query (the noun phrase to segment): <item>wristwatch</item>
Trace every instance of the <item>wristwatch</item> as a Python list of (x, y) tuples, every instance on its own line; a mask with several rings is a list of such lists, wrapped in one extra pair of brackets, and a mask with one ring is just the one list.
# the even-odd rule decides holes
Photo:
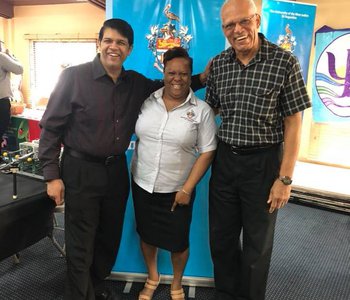
[(291, 177), (287, 176), (281, 176), (277, 178), (285, 185), (290, 185), (292, 184), (292, 180)]

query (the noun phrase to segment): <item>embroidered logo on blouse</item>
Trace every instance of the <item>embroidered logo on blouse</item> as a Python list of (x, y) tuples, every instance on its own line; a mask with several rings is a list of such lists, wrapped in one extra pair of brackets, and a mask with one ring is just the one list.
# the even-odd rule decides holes
[(196, 115), (194, 111), (193, 110), (192, 108), (191, 110), (190, 110), (186, 112), (186, 116), (182, 116), (181, 118), (183, 118), (191, 122), (195, 122), (194, 118)]
[(195, 113), (191, 108), (191, 110), (187, 112), (187, 116), (189, 119), (193, 119), (191, 118), (195, 117)]

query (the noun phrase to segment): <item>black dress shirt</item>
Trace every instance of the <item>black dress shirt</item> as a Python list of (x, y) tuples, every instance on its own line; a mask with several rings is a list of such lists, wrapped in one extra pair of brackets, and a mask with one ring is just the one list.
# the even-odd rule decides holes
[[(116, 83), (108, 76), (97, 55), (93, 61), (69, 68), (63, 71), (58, 83), (52, 93), (46, 110), (40, 123), (41, 131), (39, 151), (39, 158), (43, 164), (44, 178), (48, 180), (59, 178), (59, 157), (61, 144), (80, 152), (97, 157), (106, 157), (112, 155), (124, 154), (127, 149), (133, 132), (140, 108), (144, 100), (154, 91), (163, 86), (163, 81), (153, 81), (134, 71), (123, 70)], [(199, 76), (194, 76), (192, 86), (197, 89), (202, 87), (199, 80)]]

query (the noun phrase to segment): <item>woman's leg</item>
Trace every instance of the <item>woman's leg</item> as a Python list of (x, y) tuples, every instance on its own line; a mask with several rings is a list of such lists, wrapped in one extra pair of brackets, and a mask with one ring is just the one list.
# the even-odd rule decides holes
[[(140, 296), (143, 295), (152, 297), (156, 287), (158, 286), (159, 280), (159, 276), (160, 276), (157, 269), (157, 258), (158, 248), (154, 246), (148, 244), (141, 240), (141, 248), (148, 272), (148, 282), (150, 285), (155, 287), (154, 289), (150, 288), (147, 287), (147, 281), (145, 285), (145, 286), (141, 292), (140, 291)], [(153, 283), (158, 283), (156, 284), (151, 284)]]
[(188, 247), (185, 251), (181, 252), (175, 252), (171, 253), (171, 257), (173, 268), (173, 274), (174, 272), (173, 280), (171, 286), (171, 290), (178, 290), (182, 288), (182, 280), (183, 274), (189, 255), (189, 251)]

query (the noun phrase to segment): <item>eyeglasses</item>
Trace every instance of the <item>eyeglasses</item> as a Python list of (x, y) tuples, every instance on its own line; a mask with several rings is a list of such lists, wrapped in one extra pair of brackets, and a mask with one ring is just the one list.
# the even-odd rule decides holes
[(225, 25), (223, 23), (222, 28), (225, 31), (230, 31), (235, 29), (237, 24), (238, 24), (242, 27), (248, 27), (251, 23), (252, 19), (258, 14), (253, 14), (252, 16), (248, 17), (242, 19), (237, 22), (231, 22)]

